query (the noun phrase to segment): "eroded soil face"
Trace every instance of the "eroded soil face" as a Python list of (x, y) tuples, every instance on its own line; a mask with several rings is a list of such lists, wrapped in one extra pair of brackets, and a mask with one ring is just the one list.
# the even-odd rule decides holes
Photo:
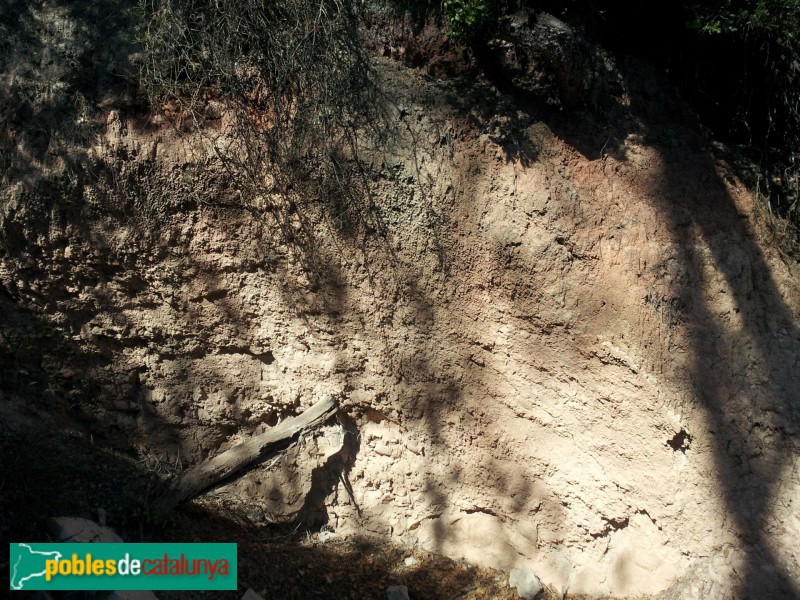
[(189, 136), (110, 108), (88, 153), (86, 172), (72, 177), (68, 165), (7, 188), (3, 203), (0, 275), (5, 300), (29, 320), (41, 359), (31, 384), (39, 396), (23, 395), (20, 378), (6, 373), (4, 419), (16, 411), (40, 418), (65, 418), (98, 443), (124, 449), (167, 470), (196, 463), (332, 394), (343, 405), (342, 418), (224, 488), (243, 501), (254, 518), (375, 534), (495, 568), (530, 566), (546, 584), (575, 593), (654, 594), (666, 590), (681, 597), (792, 597), (800, 580), (796, 541), (800, 535), (798, 437), (800, 350), (798, 265), (784, 263), (755, 233), (753, 199), (718, 160), (677, 103), (662, 100), (657, 81), (630, 79), (631, 97), (620, 122), (589, 115), (532, 114), (483, 84), (435, 81), (387, 62), (383, 68), (397, 129), (390, 150), (368, 156), (373, 203), (357, 207), (307, 199), (305, 221), (277, 224), (256, 198), (242, 198), (210, 149), (208, 134)]

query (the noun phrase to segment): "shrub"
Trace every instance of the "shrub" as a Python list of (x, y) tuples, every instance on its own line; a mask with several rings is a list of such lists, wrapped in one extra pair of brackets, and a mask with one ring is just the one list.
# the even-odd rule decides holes
[(443, 11), (448, 23), (448, 32), (450, 36), (459, 41), (464, 42), (474, 37), (489, 23), (492, 13), (489, 0), (443, 0)]
[[(357, 156), (358, 134), (377, 122), (381, 104), (374, 70), (359, 37), (356, 0), (142, 0), (140, 38), (144, 52), (140, 80), (154, 107), (171, 101), (200, 125), (208, 96), (222, 99), (235, 120), (227, 145), (216, 149), (226, 163), (234, 166), (238, 180), (266, 199), (306, 183), (311, 194), (338, 183), (342, 189), (349, 187), (343, 174), (343, 156)], [(271, 184), (264, 184), (265, 169), (269, 170)]]
[(759, 191), (764, 194), (770, 210), (789, 218), (795, 228), (800, 226), (800, 0), (703, 0), (691, 5), (692, 16), (691, 25), (699, 31), (723, 39), (723, 47), (738, 46), (743, 65), (727, 65), (727, 69), (738, 68), (743, 72), (737, 111), (737, 117), (751, 136), (750, 145), (759, 152), (762, 172)]

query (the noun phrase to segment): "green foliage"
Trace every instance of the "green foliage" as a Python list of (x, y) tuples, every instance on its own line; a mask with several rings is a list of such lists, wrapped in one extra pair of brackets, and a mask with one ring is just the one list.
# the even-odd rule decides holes
[[(691, 26), (718, 39), (720, 43), (732, 48), (738, 48), (744, 64), (735, 66), (742, 72), (738, 112), (747, 130), (753, 133), (749, 144), (759, 152), (762, 172), (758, 189), (772, 211), (787, 218), (796, 227), (800, 226), (800, 0), (702, 0), (691, 5), (693, 17)], [(723, 68), (730, 65), (716, 65)]]
[(459, 41), (464, 42), (476, 36), (489, 22), (492, 12), (489, 0), (444, 0), (443, 5), (444, 14), (447, 19), (450, 36)]
[(693, 15), (691, 26), (703, 32), (712, 34), (731, 33), (742, 31), (751, 31), (768, 32), (786, 40), (796, 39), (800, 25), (800, 0), (706, 0), (690, 5)]

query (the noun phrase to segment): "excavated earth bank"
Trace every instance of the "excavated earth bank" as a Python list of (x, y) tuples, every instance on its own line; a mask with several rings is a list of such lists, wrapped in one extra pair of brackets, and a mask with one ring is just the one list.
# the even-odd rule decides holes
[[(239, 197), (211, 151), (207, 136), (178, 134), (169, 127), (111, 109), (77, 176), (68, 163), (16, 182), (3, 193), (0, 275), (3, 296), (66, 335), (43, 360), (71, 417), (97, 442), (186, 467), (333, 394), (344, 407), (342, 419), (225, 487), (265, 521), (300, 520), (344, 532), (369, 532), (501, 569), (530, 566), (544, 582), (573, 593), (666, 594), (681, 598), (792, 597), (800, 591), (800, 463), (797, 440), (800, 399), (799, 265), (786, 263), (756, 236), (754, 199), (715, 156), (693, 121), (655, 77), (633, 67), (623, 119), (605, 122), (588, 114), (535, 116), (485, 85), (438, 81), (387, 62), (383, 70), (396, 130), (391, 150), (369, 154), (372, 206), (351, 206), (308, 201), (306, 229), (295, 223), (292, 244), (255, 199)], [(32, 415), (50, 413), (54, 401), (18, 409)], [(13, 407), (13, 396), (4, 399), (6, 418)], [(209, 135), (224, 133), (224, 117)]]

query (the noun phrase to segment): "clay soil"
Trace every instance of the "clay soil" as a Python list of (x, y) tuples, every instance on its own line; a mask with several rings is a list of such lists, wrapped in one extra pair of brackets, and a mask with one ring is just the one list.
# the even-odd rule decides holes
[[(472, 74), (470, 59), (435, 71), (376, 56), (387, 100), (387, 142), (363, 148), (361, 195), (299, 197), (290, 217), (278, 219), (270, 198), (243, 192), (212, 148), (229, 134), (222, 108), (203, 131), (178, 131), (125, 86), (86, 90), (98, 70), (124, 71), (130, 40), (81, 38), (80, 13), (44, 3), (29, 43), (55, 48), (50, 54), (20, 52), (5, 70), (52, 58), (47, 77), (4, 78), (46, 109), (3, 124), (0, 229), (0, 425), (4, 473), (0, 482), (0, 534), (42, 540), (49, 516), (94, 516), (100, 506), (125, 539), (238, 540), (242, 559), (241, 583), (272, 597), (380, 597), (387, 584), (406, 583), (416, 598), (512, 598), (505, 574), (515, 566), (533, 569), (554, 597), (575, 594), (621, 597), (790, 598), (800, 595), (797, 541), (800, 534), (800, 267), (766, 233), (767, 207), (743, 185), (732, 149), (713, 143), (663, 78), (638, 61), (619, 59), (619, 86), (602, 107), (563, 112), (549, 96)], [(187, 468), (307, 408), (326, 393), (341, 402), (340, 417), (194, 503), (167, 515), (151, 512), (160, 489)], [(410, 569), (402, 561), (412, 554), (421, 562)], [(337, 534), (322, 543), (319, 531)]]

